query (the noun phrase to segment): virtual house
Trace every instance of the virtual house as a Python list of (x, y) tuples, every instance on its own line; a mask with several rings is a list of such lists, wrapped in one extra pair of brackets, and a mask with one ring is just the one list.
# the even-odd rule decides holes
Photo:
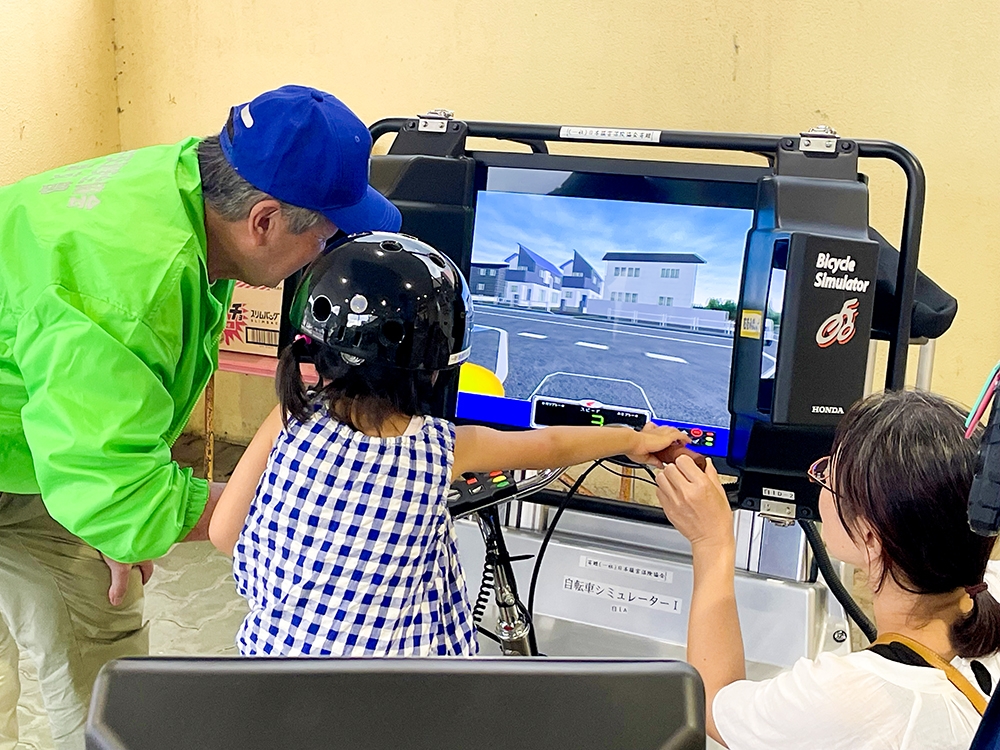
[(621, 309), (631, 305), (650, 305), (689, 308), (693, 306), (698, 266), (706, 262), (699, 256), (691, 253), (667, 253), (614, 252), (605, 254), (605, 298)]
[(474, 300), (489, 302), (496, 302), (503, 296), (506, 274), (508, 267), (506, 263), (478, 263), (472, 262), (469, 281), (471, 293)]
[(573, 258), (559, 266), (562, 276), (562, 309), (567, 310), (573, 310), (586, 313), (588, 300), (601, 298), (603, 283), (603, 279), (584, 257), (574, 250)]
[(505, 303), (523, 307), (538, 307), (550, 309), (559, 307), (562, 291), (562, 271), (552, 263), (518, 242), (518, 252), (504, 259), (507, 265), (504, 288), (500, 299)]
[(700, 330), (726, 331), (729, 324), (727, 312), (694, 307), (694, 300), (698, 267), (707, 261), (694, 253), (611, 252), (604, 255), (605, 279), (602, 299), (592, 301), (587, 308), (588, 314), (665, 325), (671, 325)]
[(500, 302), (514, 306), (569, 310), (586, 312), (588, 299), (600, 299), (604, 282), (601, 276), (583, 256), (574, 250), (572, 259), (558, 267), (537, 253), (519, 243), (518, 252), (506, 258), (504, 263), (482, 262), (471, 264), (470, 283), (473, 299), (485, 302)]

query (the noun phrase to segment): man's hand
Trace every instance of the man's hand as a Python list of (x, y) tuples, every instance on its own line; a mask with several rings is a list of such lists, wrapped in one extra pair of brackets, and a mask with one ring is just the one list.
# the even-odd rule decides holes
[(135, 564), (126, 564), (115, 561), (102, 554), (102, 558), (109, 569), (111, 577), (111, 583), (108, 593), (108, 597), (112, 606), (119, 606), (124, 599), (128, 586), (130, 573), (133, 567), (138, 567), (141, 573), (141, 581), (144, 586), (152, 575), (154, 565), (152, 561), (146, 561)]
[(226, 487), (226, 483), (221, 483), (212, 481), (210, 485), (209, 497), (204, 510), (197, 523), (185, 537), (181, 541), (185, 542), (198, 541), (205, 541), (209, 540), (209, 528), (212, 517), (217, 504), (222, 494)]

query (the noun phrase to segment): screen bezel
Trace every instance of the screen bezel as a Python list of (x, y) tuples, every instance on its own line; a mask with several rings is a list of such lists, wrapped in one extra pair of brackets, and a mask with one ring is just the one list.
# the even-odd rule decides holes
[[(487, 189), (487, 181), (490, 168), (504, 168), (572, 172), (614, 176), (620, 175), (649, 177), (703, 185), (709, 190), (690, 190), (689, 200), (673, 202), (661, 201), (638, 201), (674, 205), (712, 206), (755, 210), (758, 180), (762, 177), (773, 174), (773, 170), (766, 166), (734, 165), (625, 159), (571, 155), (483, 151), (472, 151), (467, 153), (476, 163), (474, 206), (479, 192)], [(500, 430), (517, 430), (526, 428), (457, 416), (458, 406), (456, 401), (454, 424), (477, 424)], [(466, 244), (467, 250), (459, 264), (467, 279), (471, 276), (472, 240), (471, 230)], [(720, 440), (711, 454), (717, 460), (725, 456), (728, 440)], [(717, 427), (728, 437), (729, 427)], [(664, 421), (681, 425), (686, 423), (668, 419)], [(616, 200), (612, 194), (605, 199)]]
[[(757, 183), (761, 177), (773, 174), (773, 169), (765, 166), (734, 165), (624, 159), (570, 155), (481, 151), (473, 151), (468, 154), (476, 163), (475, 191), (485, 190), (489, 167), (575, 172), (609, 175), (640, 176), (717, 185), (724, 188), (728, 185), (730, 190), (738, 190), (744, 194), (738, 200), (735, 196), (726, 202), (704, 200), (680, 202), (674, 205), (695, 205), (755, 209)], [(471, 262), (471, 248), (467, 262)]]

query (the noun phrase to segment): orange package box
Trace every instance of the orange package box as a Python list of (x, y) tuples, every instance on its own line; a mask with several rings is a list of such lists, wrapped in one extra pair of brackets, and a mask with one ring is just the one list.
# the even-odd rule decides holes
[(220, 350), (277, 357), (279, 353), (278, 349), (284, 282), (275, 287), (255, 287), (237, 281), (227, 316), (227, 321), (220, 343)]

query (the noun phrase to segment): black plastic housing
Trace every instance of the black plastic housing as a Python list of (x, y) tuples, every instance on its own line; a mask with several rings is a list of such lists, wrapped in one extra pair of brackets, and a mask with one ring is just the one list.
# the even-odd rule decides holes
[(362, 659), (127, 659), (108, 663), (96, 680), (86, 734), (87, 750), (176, 750), (180, 748), (211, 748), (215, 750), (260, 750), (276, 748), (303, 750), (469, 750), (572, 750), (693, 750), (705, 747), (705, 708), (703, 683), (694, 668), (683, 662), (662, 660), (461, 658), (366, 658)]

